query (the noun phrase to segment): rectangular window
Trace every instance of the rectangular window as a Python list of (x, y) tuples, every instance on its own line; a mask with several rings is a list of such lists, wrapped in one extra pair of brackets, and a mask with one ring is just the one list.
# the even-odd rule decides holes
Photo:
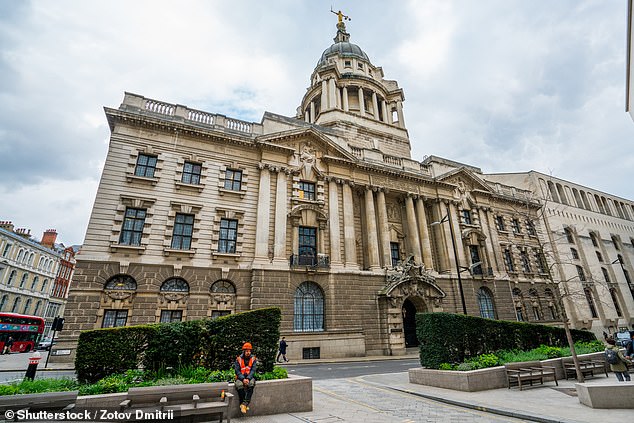
[(515, 272), (512, 257), (510, 250), (506, 249), (503, 252), (504, 260), (506, 267), (507, 271), (511, 272)]
[(161, 313), (160, 319), (160, 323), (163, 323), (178, 322), (182, 321), (182, 311), (180, 310), (162, 310)]
[(193, 184), (197, 185), (200, 184), (202, 166), (200, 164), (186, 161), (183, 167), (182, 182), (188, 184)]
[(538, 266), (538, 269), (540, 273), (546, 273), (547, 271), (547, 266), (545, 258), (543, 254), (539, 252), (536, 252), (535, 255), (536, 262)]
[(614, 246), (617, 251), (620, 251), (619, 243), (619, 239), (615, 236), (611, 236), (611, 239)]
[(302, 359), (320, 359), (320, 347), (312, 347), (308, 348), (303, 348), (302, 351)]
[(229, 310), (213, 310), (212, 313), (211, 318), (213, 319), (231, 314), (231, 311)]
[(572, 248), (571, 249), (571, 255), (573, 259), (577, 260), (579, 259), (579, 255), (576, 249)]
[(146, 209), (126, 208), (125, 214), (120, 237), (119, 244), (125, 245), (140, 246), (146, 213)]
[(495, 220), (497, 228), (500, 231), (505, 231), (506, 229), (505, 230), (504, 218), (501, 216), (496, 216)]
[(512, 219), (512, 230), (514, 234), (520, 234), (521, 232), (520, 224), (518, 219)]
[(317, 256), (316, 227), (301, 227), (300, 225), (299, 230), (298, 265), (315, 265)]
[(314, 201), (316, 199), (315, 194), (315, 185), (316, 184), (308, 182), (302, 181), (299, 184), (299, 197), (302, 199)]
[(610, 283), (610, 278), (607, 269), (603, 268), (601, 268), (604, 278), (605, 282)]
[(601, 253), (598, 251), (596, 251), (596, 255), (599, 262), (603, 262), (603, 258)]
[(228, 190), (237, 191), (241, 191), (242, 175), (242, 171), (233, 169), (226, 169), (225, 176), (224, 189)]
[(598, 316), (594, 302), (591, 289), (589, 288), (585, 288), (584, 291), (589, 308), (591, 312), (592, 317), (594, 318), (598, 318)]
[(237, 233), (238, 221), (233, 219), (221, 219), (220, 230), (219, 242), (219, 246), (218, 251), (221, 253), (235, 253), (236, 249)]
[(125, 326), (127, 321), (128, 314), (128, 310), (104, 310), (104, 316), (102, 326), (104, 328)]
[(622, 313), (617, 296), (616, 290), (613, 288), (611, 289), (610, 290), (610, 294), (618, 317), (622, 317)]
[(146, 177), (150, 178), (154, 177), (157, 161), (157, 157), (140, 153), (138, 156), (135, 171), (135, 176)]
[(475, 275), (482, 275), (483, 271), (482, 270), (482, 265), (479, 252), (479, 247), (476, 245), (470, 245), (469, 248), (470, 255), (471, 261), (472, 266), (471, 273)]
[(187, 250), (191, 249), (192, 234), (193, 232), (194, 215), (177, 213), (175, 219), (171, 248), (174, 249)]
[(396, 266), (400, 260), (400, 252), (399, 243), (393, 242), (391, 242), (390, 245), (391, 261), (392, 267), (396, 267)]
[(472, 224), (472, 220), (471, 213), (469, 210), (462, 210), (462, 215), (464, 224), (468, 224), (468, 225)]

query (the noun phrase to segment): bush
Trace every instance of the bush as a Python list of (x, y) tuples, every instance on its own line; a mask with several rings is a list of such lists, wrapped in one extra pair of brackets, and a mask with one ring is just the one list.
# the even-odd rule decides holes
[(548, 359), (562, 357), (562, 348), (548, 346), (546, 345), (541, 345), (535, 350), (539, 353), (542, 354)]
[(78, 380), (83, 383), (93, 383), (109, 375), (122, 373), (129, 369), (136, 369), (140, 367), (156, 372), (165, 372), (170, 369), (203, 366), (210, 369), (227, 369), (231, 367), (244, 342), (251, 342), (254, 347), (253, 353), (258, 359), (257, 371), (261, 373), (273, 371), (279, 336), (279, 327), (281, 319), (281, 308), (273, 307), (229, 315), (217, 319), (122, 327), (85, 331), (80, 334), (75, 362)]
[[(420, 360), (422, 367), (437, 368), (442, 363), (461, 363), (483, 354), (490, 354), (500, 350), (529, 350), (544, 345), (561, 347), (567, 345), (564, 329), (542, 325), (519, 322), (501, 321), (448, 313), (418, 313), (416, 317), (417, 334), (420, 345)], [(593, 333), (586, 331), (572, 330), (573, 340), (590, 342), (596, 339)]]
[(483, 354), (470, 361), (478, 367), (475, 368), (485, 368), (497, 366), (501, 364), (499, 357), (494, 354)]
[(438, 368), (440, 370), (455, 370), (455, 368), (452, 364), (448, 363), (441, 363)]

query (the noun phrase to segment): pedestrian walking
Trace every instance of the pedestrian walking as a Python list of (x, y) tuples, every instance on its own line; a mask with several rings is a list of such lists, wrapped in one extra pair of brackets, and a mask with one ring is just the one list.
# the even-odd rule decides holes
[(606, 360), (610, 366), (610, 370), (615, 373), (618, 381), (623, 382), (624, 380), (629, 381), (631, 380), (627, 367), (627, 361), (624, 356), (616, 345), (616, 341), (612, 338), (608, 338), (606, 342), (608, 345), (605, 350)]
[(11, 351), (12, 346), (14, 342), (12, 336), (9, 336), (6, 342), (5, 342), (3, 354), (9, 354)]
[(285, 340), (285, 337), (282, 337), (279, 344), (279, 351), (277, 356), (276, 359), (277, 362), (281, 362), (280, 360), (280, 356), (284, 359), (284, 363), (289, 361), (286, 356), (287, 344)]
[(630, 339), (626, 346), (625, 358), (631, 361), (634, 361), (634, 329), (633, 331), (629, 331)]
[(247, 342), (243, 345), (241, 355), (237, 357), (234, 366), (236, 380), (235, 381), (235, 386), (238, 393), (240, 405), (240, 410), (242, 414), (246, 414), (249, 409), (249, 405), (254, 391), (255, 383), (255, 376), (257, 360), (255, 356), (252, 355), (252, 347), (251, 343)]

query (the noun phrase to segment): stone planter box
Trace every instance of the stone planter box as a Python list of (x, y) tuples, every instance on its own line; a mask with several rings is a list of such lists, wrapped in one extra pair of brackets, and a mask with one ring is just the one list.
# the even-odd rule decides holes
[[(287, 379), (270, 380), (257, 382), (248, 415), (253, 416), (313, 411), (312, 378), (290, 375)], [(79, 410), (85, 408), (100, 409), (106, 408), (117, 410), (121, 402), (126, 399), (126, 392), (121, 393), (81, 396), (77, 398), (76, 406)], [(230, 412), (231, 417), (241, 416), (237, 391), (233, 383), (227, 383), (227, 392), (233, 393), (235, 406)]]
[(507, 387), (507, 380), (504, 366), (493, 367), (469, 371), (453, 371), (418, 368), (408, 370), (410, 383), (418, 384), (437, 387), (462, 391), (471, 392)]
[[(437, 387), (462, 391), (471, 392), (509, 387), (504, 366), (488, 368), (469, 371), (452, 371), (421, 368), (408, 369), (409, 379), (410, 383)], [(545, 366), (551, 366), (555, 368), (558, 381), (565, 378), (561, 357), (540, 361)], [(577, 355), (581, 359), (604, 359), (604, 352), (597, 352), (589, 354)]]

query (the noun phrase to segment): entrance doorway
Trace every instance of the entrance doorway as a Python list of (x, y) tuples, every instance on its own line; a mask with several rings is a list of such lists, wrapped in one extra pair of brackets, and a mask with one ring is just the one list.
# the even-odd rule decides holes
[(403, 304), (402, 308), (403, 324), (403, 328), (406, 348), (413, 347), (417, 347), (419, 344), (416, 334), (416, 327), (415, 316), (417, 311), (415, 305), (409, 300), (411, 299), (406, 299)]

